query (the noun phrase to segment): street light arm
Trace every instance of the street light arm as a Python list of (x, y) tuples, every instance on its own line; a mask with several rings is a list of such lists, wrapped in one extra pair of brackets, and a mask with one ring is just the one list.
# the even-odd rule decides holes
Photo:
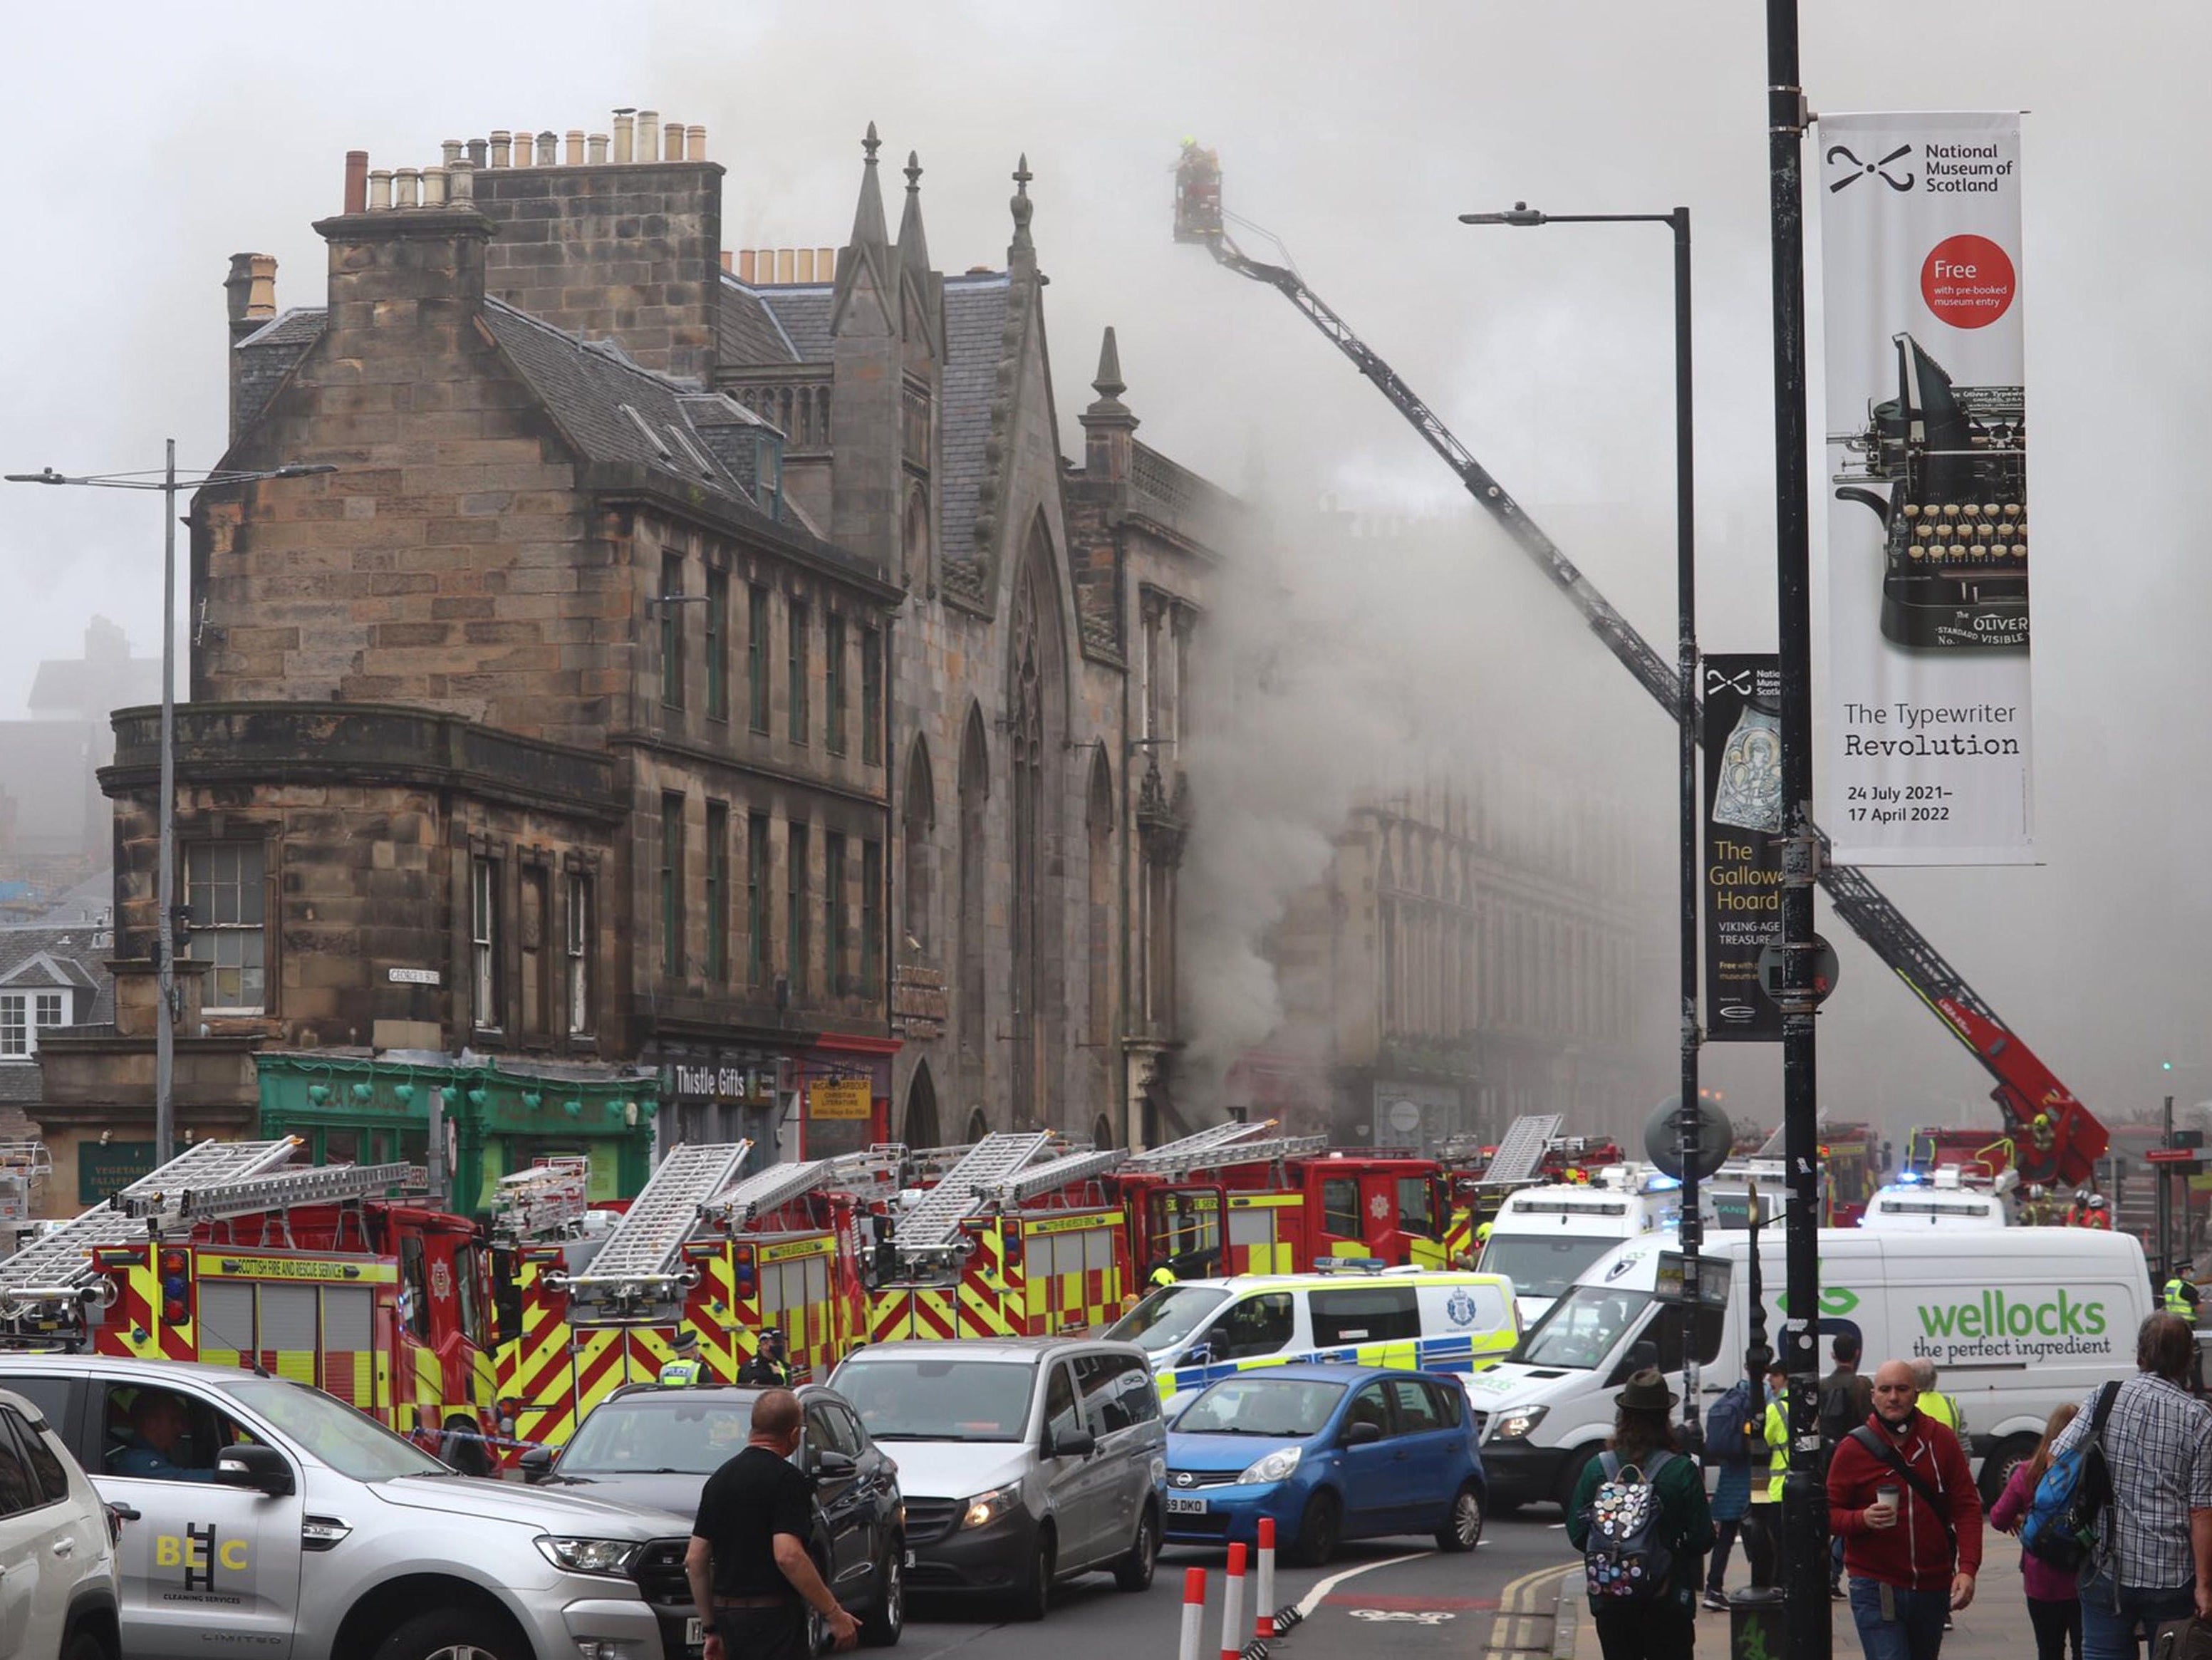
[(148, 473), (124, 472), (103, 475), (67, 476), (48, 468), (36, 473), (4, 475), (6, 482), (15, 482), (173, 492), (270, 479), (285, 479), (337, 472), (340, 469), (333, 464), (299, 464), (266, 469), (209, 469), (196, 474), (183, 474), (172, 478), (164, 469)]

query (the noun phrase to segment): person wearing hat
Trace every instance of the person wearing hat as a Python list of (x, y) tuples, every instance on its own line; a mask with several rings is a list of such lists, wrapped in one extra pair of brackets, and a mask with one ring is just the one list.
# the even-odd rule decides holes
[(1671, 1415), (1677, 1399), (1659, 1371), (1649, 1366), (1633, 1374), (1616, 1397), (1616, 1420), (1607, 1449), (1610, 1459), (1591, 1458), (1585, 1465), (1566, 1510), (1566, 1530), (1577, 1549), (1586, 1549), (1591, 1529), (1593, 1505), (1612, 1462), (1615, 1473), (1633, 1466), (1654, 1490), (1660, 1512), (1655, 1538), (1673, 1560), (1670, 1576), (1654, 1598), (1590, 1598), (1590, 1608), (1604, 1660), (1691, 1660), (1695, 1650), (1695, 1601), (1703, 1579), (1703, 1557), (1714, 1543), (1715, 1531), (1698, 1462), (1681, 1452)]
[(1178, 1283), (1178, 1279), (1172, 1268), (1164, 1262), (1152, 1268), (1147, 1278), (1147, 1285), (1153, 1288), (1173, 1286)]
[(758, 1349), (742, 1368), (738, 1381), (742, 1384), (787, 1389), (791, 1381), (791, 1369), (788, 1362), (786, 1335), (781, 1327), (770, 1327), (763, 1334)]
[(697, 1354), (697, 1338), (696, 1333), (687, 1329), (679, 1331), (672, 1342), (672, 1358), (661, 1367), (656, 1380), (662, 1387), (682, 1388), (696, 1387), (706, 1381), (706, 1371)]

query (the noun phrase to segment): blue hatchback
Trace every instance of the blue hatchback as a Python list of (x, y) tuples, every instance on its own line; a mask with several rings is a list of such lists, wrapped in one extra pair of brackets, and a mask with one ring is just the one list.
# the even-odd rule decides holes
[(1163, 1537), (1177, 1544), (1255, 1542), (1261, 1517), (1273, 1518), (1278, 1545), (1287, 1560), (1318, 1565), (1346, 1537), (1430, 1533), (1443, 1551), (1470, 1552), (1479, 1541), (1487, 1504), (1474, 1427), (1461, 1383), (1449, 1375), (1340, 1365), (1301, 1364), (1263, 1367), (1217, 1381), (1193, 1400), (1170, 1426)]

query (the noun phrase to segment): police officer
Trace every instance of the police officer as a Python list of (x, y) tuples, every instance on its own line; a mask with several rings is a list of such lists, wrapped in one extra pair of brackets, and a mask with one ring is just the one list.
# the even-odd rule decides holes
[(2197, 1286), (2177, 1269), (2166, 1279), (2162, 1288), (2162, 1305), (2165, 1312), (2178, 1316), (2195, 1326), (2200, 1298)]
[(673, 1358), (661, 1367), (657, 1380), (662, 1387), (682, 1388), (696, 1387), (707, 1381), (706, 1369), (697, 1355), (697, 1338), (696, 1333), (685, 1329), (680, 1331), (672, 1342)]
[(791, 1380), (791, 1369), (788, 1363), (786, 1335), (780, 1327), (771, 1327), (763, 1334), (759, 1347), (741, 1370), (738, 1381), (742, 1384), (787, 1388)]

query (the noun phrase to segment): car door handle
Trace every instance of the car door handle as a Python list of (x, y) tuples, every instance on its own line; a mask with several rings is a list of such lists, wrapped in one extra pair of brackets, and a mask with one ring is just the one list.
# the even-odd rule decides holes
[(52, 1553), (56, 1557), (66, 1559), (73, 1555), (75, 1548), (74, 1541), (67, 1536), (55, 1540), (52, 1546)]
[(106, 1507), (120, 1520), (125, 1522), (135, 1522), (143, 1519), (141, 1511), (133, 1506), (118, 1504), (112, 1504)]

